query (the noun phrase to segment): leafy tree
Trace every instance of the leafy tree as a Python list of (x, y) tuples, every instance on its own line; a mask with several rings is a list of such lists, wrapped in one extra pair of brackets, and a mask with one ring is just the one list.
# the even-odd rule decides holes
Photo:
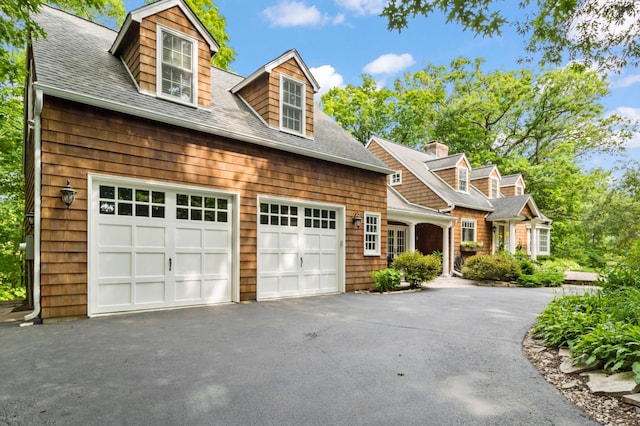
[(356, 139), (365, 144), (373, 134), (385, 136), (389, 127), (393, 125), (392, 118), (392, 102), (393, 94), (389, 89), (379, 88), (371, 76), (362, 75), (363, 82), (361, 86), (348, 85), (343, 89), (334, 87), (322, 96), (322, 102), (324, 111), (335, 118), (338, 124), (351, 133)]
[(565, 54), (569, 60), (577, 60), (589, 64), (594, 63), (611, 68), (620, 68), (627, 65), (636, 66), (640, 63), (640, 21), (637, 17), (638, 5), (636, 0), (618, 0), (614, 1), (584, 0), (559, 1), (553, 0), (522, 0), (517, 3), (523, 18), (511, 19), (501, 10), (503, 3), (496, 0), (435, 0), (431, 1), (415, 0), (391, 0), (384, 9), (381, 15), (387, 19), (388, 29), (400, 31), (409, 26), (409, 18), (421, 15), (427, 17), (436, 12), (443, 12), (448, 22), (456, 22), (465, 29), (482, 36), (491, 36), (500, 35), (505, 25), (513, 25), (526, 40), (525, 49), (529, 56), (540, 55), (542, 63), (562, 64)]

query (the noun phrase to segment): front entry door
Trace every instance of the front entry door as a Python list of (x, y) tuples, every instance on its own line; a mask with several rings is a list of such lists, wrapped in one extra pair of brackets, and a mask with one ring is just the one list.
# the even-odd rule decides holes
[(407, 250), (406, 239), (408, 231), (406, 226), (400, 226), (388, 225), (388, 255), (389, 261), (391, 261), (400, 254)]

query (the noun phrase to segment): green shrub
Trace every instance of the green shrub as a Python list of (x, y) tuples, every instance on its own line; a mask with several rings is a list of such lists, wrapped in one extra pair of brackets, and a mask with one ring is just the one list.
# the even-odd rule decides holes
[(14, 287), (10, 285), (4, 284), (0, 284), (0, 300), (22, 300), (26, 299), (26, 288), (23, 286)]
[(640, 289), (640, 267), (637, 268), (625, 266), (621, 266), (610, 270), (601, 277), (599, 284), (606, 289), (614, 289), (624, 287), (631, 287)]
[[(599, 325), (589, 332), (576, 338), (571, 345), (571, 352), (575, 362), (590, 363), (600, 359), (604, 364), (604, 368), (613, 371), (629, 371), (636, 365), (640, 363), (640, 326), (621, 322), (606, 322)], [(635, 381), (640, 384), (640, 371), (635, 367)]]
[(380, 291), (389, 291), (395, 288), (400, 285), (401, 281), (401, 272), (395, 269), (391, 269), (387, 268), (387, 269), (375, 271), (372, 272), (372, 278), (375, 280), (376, 286)]
[(631, 287), (623, 287), (615, 289), (607, 289), (602, 293), (601, 302), (602, 309), (609, 313), (612, 321), (623, 322), (640, 326), (640, 289)]
[(517, 259), (520, 267), (521, 273), (521, 274), (532, 275), (536, 273), (537, 269), (535, 263), (528, 258), (524, 257), (518, 257)]
[(536, 271), (532, 274), (524, 273), (517, 279), (517, 285), (521, 287), (558, 287), (562, 285), (565, 279), (564, 274), (560, 272), (546, 271)]
[(537, 322), (532, 331), (533, 336), (541, 339), (547, 344), (555, 347), (566, 346), (579, 337), (589, 332), (599, 324), (610, 321), (610, 316), (602, 310), (602, 295), (598, 293), (586, 293), (582, 295), (570, 295), (557, 298), (550, 303), (538, 317)]
[(442, 266), (441, 260), (436, 256), (432, 255), (424, 255), (417, 251), (406, 251), (395, 258), (392, 263), (391, 267), (400, 270), (404, 275), (405, 280), (409, 283), (412, 288), (419, 288), (423, 282), (432, 280), (440, 274)]
[(538, 261), (540, 262), (540, 269), (548, 271), (554, 271), (563, 273), (569, 270), (579, 271), (583, 269), (578, 263), (572, 260), (559, 258), (555, 259), (548, 259), (544, 261), (542, 257), (538, 257)]
[(462, 269), (463, 277), (468, 279), (475, 280), (510, 281), (515, 280), (520, 274), (520, 267), (517, 261), (507, 254), (495, 254), (491, 255), (475, 255), (466, 260), (465, 265)]

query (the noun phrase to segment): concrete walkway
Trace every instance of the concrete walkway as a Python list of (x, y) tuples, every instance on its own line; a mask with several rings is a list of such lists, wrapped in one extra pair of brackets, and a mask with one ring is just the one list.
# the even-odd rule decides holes
[(30, 327), (0, 326), (0, 362), (3, 378), (0, 383), (0, 424), (233, 425), (588, 425), (593, 423), (546, 382), (521, 352), (522, 337), (547, 303), (566, 289), (479, 288), (455, 278), (447, 284), (437, 279), (427, 291), (398, 294), (347, 294), (126, 315)]

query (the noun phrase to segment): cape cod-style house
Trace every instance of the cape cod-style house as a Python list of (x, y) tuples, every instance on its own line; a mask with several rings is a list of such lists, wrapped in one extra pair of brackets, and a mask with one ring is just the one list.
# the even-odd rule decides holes
[[(392, 200), (389, 196), (388, 251), (390, 258), (405, 250), (417, 250), (426, 254), (439, 251), (445, 254), (444, 269), (445, 273), (453, 270), (456, 258), (463, 258), (480, 253), (493, 253), (503, 250), (514, 253), (518, 250), (524, 250), (533, 258), (550, 253), (550, 221), (538, 208), (532, 196), (525, 193), (525, 184), (521, 175), (502, 176), (495, 164), (473, 169), (464, 153), (449, 155), (447, 146), (439, 142), (430, 142), (421, 151), (373, 135), (366, 147), (394, 171), (388, 178), (391, 190), (406, 201), (417, 207), (430, 209), (435, 217), (409, 218), (394, 217), (391, 213)], [(442, 216), (450, 220), (443, 220)]]

